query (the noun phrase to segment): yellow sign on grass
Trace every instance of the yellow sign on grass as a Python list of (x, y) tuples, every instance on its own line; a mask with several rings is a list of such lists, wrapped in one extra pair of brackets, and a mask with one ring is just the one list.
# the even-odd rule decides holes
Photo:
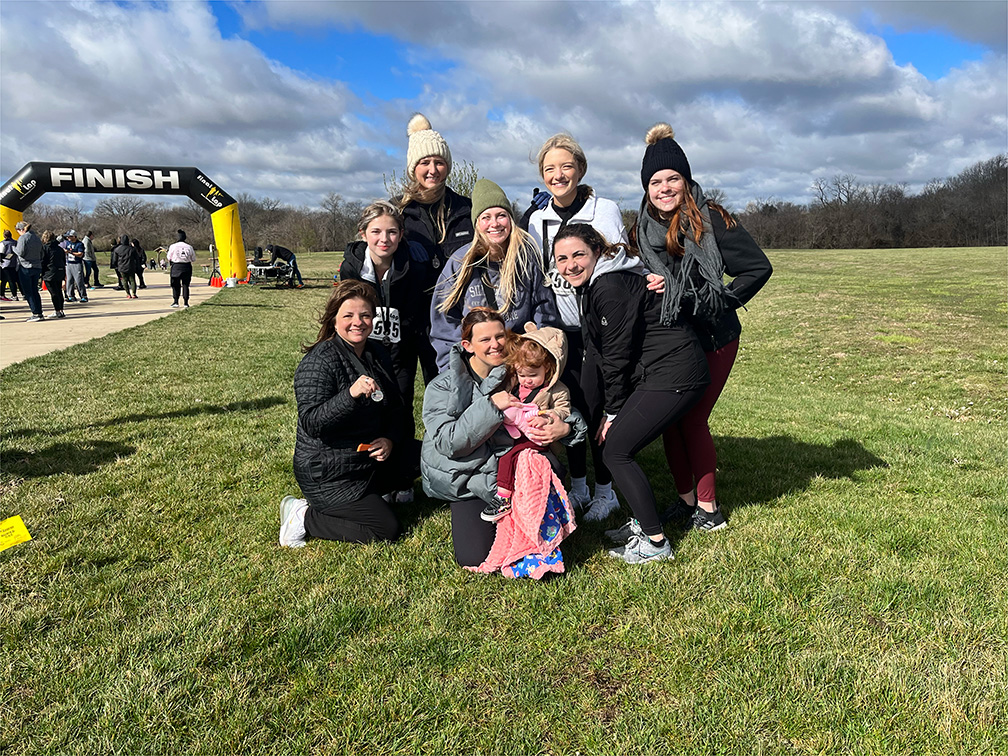
[(21, 517), (19, 516), (13, 516), (0, 522), (0, 552), (17, 544), (31, 540), (31, 537)]

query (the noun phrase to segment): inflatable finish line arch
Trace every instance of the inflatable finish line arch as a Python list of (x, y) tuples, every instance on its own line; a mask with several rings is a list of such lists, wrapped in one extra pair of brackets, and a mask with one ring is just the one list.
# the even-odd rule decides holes
[(17, 238), (15, 226), (22, 218), (25, 210), (47, 192), (161, 195), (185, 195), (210, 213), (221, 277), (241, 279), (247, 276), (246, 256), (242, 238), (237, 202), (195, 167), (163, 167), (120, 165), (94, 165), (67, 163), (29, 162), (0, 189), (0, 226)]

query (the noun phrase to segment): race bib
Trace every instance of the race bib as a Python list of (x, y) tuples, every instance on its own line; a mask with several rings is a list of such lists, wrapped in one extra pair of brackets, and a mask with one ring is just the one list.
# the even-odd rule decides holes
[(370, 338), (378, 340), (384, 343), (399, 343), (401, 339), (401, 329), (399, 312), (397, 308), (383, 307), (377, 307), (373, 321), (373, 328)]
[(548, 276), (553, 288), (569, 294), (573, 294), (574, 287), (564, 278), (560, 274), (556, 268), (553, 268), (549, 271)]

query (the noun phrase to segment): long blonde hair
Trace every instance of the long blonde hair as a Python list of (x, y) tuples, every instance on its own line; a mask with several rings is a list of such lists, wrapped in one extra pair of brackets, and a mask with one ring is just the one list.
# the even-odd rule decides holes
[[(512, 215), (511, 220), (511, 231), (503, 259), (500, 263), (500, 274), (498, 312), (506, 313), (515, 302), (520, 283), (529, 281), (534, 267), (538, 267), (542, 272), (542, 264), (532, 237), (518, 226)], [(483, 269), (482, 275), (488, 275), (486, 269), (494, 246), (478, 226), (474, 230), (474, 240), (464, 255), (461, 266), (451, 281), (444, 279), (448, 287), (447, 292), (435, 292), (435, 297), (445, 293), (437, 308), (441, 313), (446, 312), (461, 302), (475, 270)], [(505, 208), (511, 217), (511, 208)]]

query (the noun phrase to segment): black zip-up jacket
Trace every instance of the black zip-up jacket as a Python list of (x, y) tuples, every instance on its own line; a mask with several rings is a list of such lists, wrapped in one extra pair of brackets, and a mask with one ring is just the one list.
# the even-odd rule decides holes
[(374, 289), (382, 307), (395, 307), (399, 311), (402, 340), (414, 339), (425, 332), (429, 325), (429, 298), (424, 295), (424, 288), (430, 276), (430, 266), (425, 259), (426, 253), (420, 244), (412, 245), (402, 240), (393, 256), (387, 293), (383, 284), (366, 281), (361, 275), (367, 253), (367, 243), (359, 239), (348, 246), (339, 272), (340, 280), (352, 279), (365, 282)]
[(658, 391), (680, 391), (707, 386), (710, 380), (706, 359), (692, 326), (680, 321), (670, 326), (660, 325), (661, 297), (648, 290), (646, 277), (636, 273), (617, 270), (602, 274), (578, 289), (586, 353), (582, 376), (582, 388), (588, 397), (599, 395), (598, 382), (602, 385), (603, 406), (606, 413), (616, 415), (635, 388)]
[[(723, 311), (715, 324), (692, 320), (689, 316), (692, 311), (693, 304), (684, 302), (683, 309), (696, 331), (705, 352), (715, 351), (739, 338), (742, 329), (736, 310), (751, 300), (771, 277), (772, 267), (768, 258), (748, 232), (739, 223), (732, 229), (728, 229), (720, 213), (712, 209), (710, 215), (714, 236), (724, 264), (726, 273), (734, 279), (726, 286), (736, 297), (727, 299), (728, 307)], [(681, 263), (681, 258), (670, 258), (663, 248), (655, 252), (674, 272)]]
[(381, 346), (368, 342), (360, 360), (370, 376), (378, 381), (385, 396), (378, 402), (366, 397), (352, 398), (349, 389), (361, 374), (347, 344), (338, 335), (316, 346), (303, 357), (294, 375), (294, 386), (298, 417), (293, 465), (310, 473), (312, 478), (340, 485), (329, 494), (334, 501), (354, 501), (362, 498), (374, 474), (383, 467), (366, 453), (357, 451), (357, 446), (380, 437), (389, 438), (393, 443), (393, 453), (403, 453), (405, 411), (387, 354)]
[(42, 256), (41, 261), (42, 275), (42, 279), (47, 282), (60, 280), (65, 280), (66, 270), (66, 256), (65, 252), (54, 239), (42, 245)]
[[(438, 243), (439, 235), (430, 214), (432, 207), (415, 201), (410, 202), (402, 211), (407, 241), (419, 243), (425, 251), (430, 262), (429, 280), (424, 289), (429, 289), (428, 298), (437, 282), (438, 276), (447, 261), (458, 248), (469, 245), (474, 240), (474, 230), (471, 218), (472, 204), (470, 199), (461, 195), (446, 187), (444, 200), (447, 206), (446, 231), (444, 243)], [(393, 204), (399, 206), (400, 197), (392, 200)]]

